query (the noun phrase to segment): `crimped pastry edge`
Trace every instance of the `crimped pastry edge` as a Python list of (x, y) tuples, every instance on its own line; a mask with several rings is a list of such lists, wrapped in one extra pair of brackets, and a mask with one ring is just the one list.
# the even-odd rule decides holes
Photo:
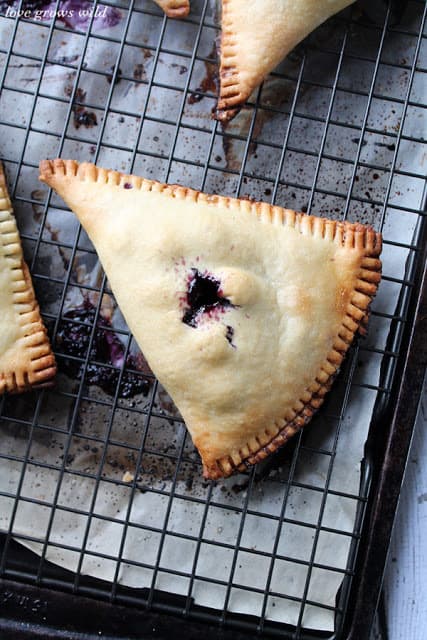
[[(221, 11), (222, 15), (221, 24), (219, 73), (219, 94), (216, 108), (213, 114), (214, 119), (226, 124), (234, 118), (244, 106), (251, 94), (266, 78), (268, 74), (258, 73), (251, 83), (247, 79), (243, 69), (239, 68), (240, 57), (237, 53), (236, 23), (238, 26), (240, 17), (233, 0), (221, 0)], [(336, 10), (341, 11), (347, 4)], [(349, 5), (356, 0), (348, 0)], [(291, 51), (289, 50), (283, 58)]]
[(332, 347), (313, 382), (284, 419), (266, 427), (263, 432), (241, 447), (237, 455), (220, 457), (212, 464), (203, 464), (205, 478), (215, 479), (229, 476), (238, 471), (244, 471), (251, 465), (261, 461), (280, 447), (308, 422), (321, 405), (357, 332), (364, 333), (370, 304), (376, 292), (381, 276), (381, 262), (378, 257), (382, 248), (382, 236), (370, 227), (362, 224), (324, 219), (266, 203), (208, 194), (177, 185), (170, 185), (139, 177), (97, 167), (90, 163), (79, 163), (74, 160), (55, 159), (40, 161), (40, 180), (53, 187), (55, 183), (55, 177), (76, 177), (82, 181), (99, 183), (119, 187), (129, 183), (136, 189), (161, 193), (175, 198), (223, 206), (231, 210), (240, 210), (257, 216), (262, 222), (291, 227), (303, 234), (327, 240), (345, 248), (359, 250), (362, 255), (358, 276), (340, 329)]
[(239, 74), (237, 67), (232, 61), (235, 57), (235, 43), (232, 36), (232, 22), (230, 4), (230, 0), (222, 0), (222, 11), (220, 49), (219, 82), (220, 82), (218, 102), (213, 115), (215, 119), (223, 123), (231, 121), (238, 113), (251, 92), (242, 90)]
[[(8, 191), (2, 163), (0, 161), (0, 241), (6, 251), (11, 272), (11, 281), (13, 285), (12, 295), (14, 299), (13, 304), (23, 336), (19, 337), (22, 356), (22, 365), (17, 367), (15, 358), (12, 363), (7, 361), (7, 354), (0, 354), (0, 395), (6, 392), (11, 393), (17, 393), (31, 389), (41, 387), (50, 386), (56, 373), (56, 365), (45, 327), (41, 318), (39, 307), (35, 295), (29, 270), (23, 258), (22, 247)], [(20, 274), (16, 279), (16, 272)]]

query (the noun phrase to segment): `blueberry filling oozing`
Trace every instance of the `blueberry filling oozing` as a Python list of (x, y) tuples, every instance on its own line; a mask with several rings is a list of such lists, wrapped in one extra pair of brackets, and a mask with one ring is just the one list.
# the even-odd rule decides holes
[(182, 320), (186, 324), (192, 327), (197, 327), (199, 320), (204, 316), (216, 317), (216, 314), (234, 307), (230, 300), (223, 296), (221, 290), (221, 282), (209, 273), (202, 273), (197, 269), (193, 268), (189, 277), (186, 298), (186, 308)]
[[(57, 353), (64, 355), (58, 359), (59, 367), (65, 374), (78, 380), (84, 376), (87, 384), (98, 386), (111, 396), (115, 395), (119, 377), (118, 369), (125, 365), (125, 369), (122, 376), (118, 396), (124, 398), (130, 398), (138, 394), (147, 395), (152, 384), (140, 371), (140, 364), (137, 357), (129, 353), (125, 360), (125, 350), (124, 346), (112, 328), (110, 320), (99, 313), (93, 337), (91, 341), (92, 328), (96, 315), (96, 310), (90, 301), (86, 299), (83, 304), (65, 313), (59, 324), (56, 340)], [(85, 370), (84, 363), (89, 346), (91, 344), (90, 360)], [(102, 366), (102, 362), (111, 366)]]

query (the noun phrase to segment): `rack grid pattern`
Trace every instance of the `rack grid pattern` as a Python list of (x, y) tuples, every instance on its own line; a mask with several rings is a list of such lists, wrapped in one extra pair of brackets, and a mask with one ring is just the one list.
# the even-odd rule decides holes
[[(239, 506), (226, 505), (238, 518), (234, 544), (218, 541), (208, 530), (208, 519), (215, 509), (224, 507), (213, 483), (203, 483), (201, 494), (194, 494), (188, 468), (201, 472), (182, 422), (158, 404), (159, 388), (151, 373), (92, 361), (98, 330), (121, 336), (125, 362), (133, 347), (130, 332), (103, 324), (102, 303), (112, 297), (104, 274), (95, 282), (76, 282), (74, 264), (82, 254), (95, 255), (79, 228), (72, 242), (62, 242), (51, 231), (50, 209), (66, 211), (47, 191), (27, 191), (26, 180), (35, 185), (38, 167), (31, 150), (37, 137), (42, 135), (47, 157), (58, 157), (78, 148), (80, 157), (109, 166), (120, 161), (126, 171), (143, 172), (146, 167), (161, 182), (186, 180), (188, 186), (212, 192), (219, 183), (227, 195), (254, 197), (297, 209), (354, 220), (360, 210), (384, 236), (384, 246), (406, 252), (408, 265), (420, 249), (416, 241), (401, 241), (387, 224), (387, 211), (423, 220), (423, 208), (400, 203), (399, 187), (405, 180), (422, 190), (426, 170), (406, 166), (400, 151), (424, 144), (421, 128), (426, 105), (420, 97), (419, 81), (427, 71), (420, 61), (426, 46), (426, 4), (410, 0), (401, 24), (391, 25), (390, 8), (382, 25), (372, 23), (355, 8), (334, 17), (332, 37), (321, 40), (313, 33), (291, 58), (285, 69), (272, 74), (269, 81), (285, 90), (284, 101), (273, 101), (265, 85), (245, 108), (237, 125), (222, 126), (213, 120), (191, 118), (192, 105), (203, 102), (207, 111), (216, 104), (212, 83), (195, 84), (203, 69), (212, 72), (217, 61), (204, 42), (212, 43), (219, 32), (211, 1), (194, 2), (190, 16), (183, 21), (188, 36), (179, 50), (171, 46), (171, 20), (164, 17), (153, 3), (130, 0), (129, 4), (103, 2), (110, 10), (120, 9), (123, 17), (113, 37), (96, 28), (94, 16), (83, 29), (69, 27), (59, 20), (43, 21), (2, 17), (8, 38), (0, 43), (0, 154), (5, 165), (30, 268), (59, 364), (72, 362), (84, 372), (73, 386), (60, 381), (56, 388), (21, 398), (0, 398), (0, 424), (26, 432), (26, 450), (22, 456), (0, 449), (0, 460), (20, 464), (20, 478), (13, 490), (0, 492), (0, 500), (14, 500), (0, 555), (0, 575), (119, 602), (132, 603), (244, 629), (296, 639), (306, 637), (302, 624), (306, 606), (333, 609), (338, 634), (342, 628), (369, 488), (369, 477), (364, 476), (359, 494), (349, 494), (331, 486), (343, 416), (355, 388), (388, 402), (405, 319), (405, 301), (413, 286), (410, 267), (402, 279), (384, 273), (383, 283), (399, 292), (399, 304), (393, 314), (373, 307), (370, 321), (388, 322), (393, 339), (384, 344), (361, 340), (350, 352), (336, 385), (338, 401), (326, 403), (321, 413), (333, 433), (328, 447), (318, 448), (301, 432), (287, 450), (286, 473), (278, 476), (283, 501), (277, 515), (253, 507), (252, 497), (259, 484), (281, 460), (248, 471)], [(169, 469), (164, 481), (151, 481), (140, 472), (126, 482), (104, 473), (112, 450), (130, 458), (136, 471), (143, 469), (147, 455)], [(351, 537), (352, 545), (346, 568), (315, 562), (319, 538), (330, 533)], [(338, 571), (345, 582), (334, 608), (310, 599), (310, 582), (314, 571)], [(111, 518), (96, 512), (100, 484), (122, 485), (129, 490), (126, 518)], [(358, 502), (354, 531), (338, 531), (323, 521), (331, 495)], [(84, 537), (73, 548), (50, 538), (55, 518), (63, 510), (85, 518)], [(133, 499), (139, 490), (163, 496), (167, 507), (152, 527), (132, 520)], [(198, 573), (198, 559), (202, 545), (222, 546), (230, 555), (229, 574), (222, 579)], [(46, 531), (39, 537), (16, 533), (15, 526), (23, 502), (31, 502), (48, 511)], [(158, 536), (157, 555), (150, 561), (135, 562), (126, 558), (126, 537), (131, 529)], [(274, 572), (278, 562), (305, 565), (306, 577), (302, 598), (277, 588)], [(93, 550), (90, 541), (94, 521), (105, 519), (122, 527), (120, 546), (110, 553)], [(49, 469), (57, 479), (54, 494), (43, 499), (25, 496), (27, 469)], [(169, 530), (170, 514), (180, 500), (200, 507), (199, 529), (191, 533)], [(302, 559), (281, 551), (280, 542), (284, 529), (292, 525), (308, 532), (312, 541), (309, 557)], [(271, 550), (254, 549), (245, 542), (245, 523), (252, 517), (264, 518), (275, 532)], [(62, 353), (57, 339), (66, 322), (85, 329), (88, 343), (85, 357)], [(67, 296), (76, 288), (97, 299), (91, 323), (65, 316)], [(93, 488), (89, 502), (79, 510), (61, 502), (62, 487), (74, 477), (88, 478)], [(292, 628), (268, 621), (267, 608), (272, 598), (292, 600), (300, 605), (297, 624)], [(229, 606), (234, 590), (257, 592), (263, 599), (261, 615), (253, 618), (234, 615)], [(317, 495), (318, 511), (310, 523), (288, 513), (289, 498), (294, 488)], [(193, 593), (196, 582), (219, 586), (224, 594), (222, 611), (210, 610), (194, 605)], [(296, 469), (307, 454), (322, 460), (327, 472), (324, 486), (297, 481)], [(244, 557), (269, 563), (266, 584), (256, 586), (239, 583), (239, 564)], [(188, 571), (163, 565), (162, 553), (171, 540), (190, 545), (192, 558)], [(151, 588), (134, 591), (119, 585), (122, 563), (151, 571)], [(35, 459), (31, 452), (40, 433), (47, 433), (63, 442), (62, 460)], [(97, 582), (84, 576), (84, 561), (88, 556), (110, 561), (114, 567), (112, 583)], [(78, 554), (74, 576), (57, 571), (47, 560), (48, 549), (56, 546)], [(88, 370), (95, 364), (116, 375), (112, 395), (98, 393), (87, 381)], [(124, 441), (115, 434), (115, 420), (122, 411), (142, 426), (140, 442)], [(153, 418), (167, 419), (175, 435), (172, 447), (157, 448), (149, 430)], [(156, 588), (159, 573), (187, 579), (187, 596), (168, 597)], [(128, 375), (147, 381), (143, 405), (123, 400), (122, 389)], [(41, 543), (40, 558), (26, 567), (17, 559), (13, 540)], [(78, 430), (81, 410), (89, 408), (104, 419), (104, 431), (95, 435)], [(140, 111), (131, 110), (116, 89), (123, 83), (142, 88), (144, 97)], [(73, 468), (74, 451), (80, 448), (97, 451), (97, 472)], [(112, 65), (94, 69), (87, 61), (97, 42), (110, 45)], [(46, 272), (42, 263), (48, 251), (59, 251), (68, 265), (62, 277)], [(380, 381), (365, 380), (357, 372), (364, 357), (379, 358), (382, 374)], [(47, 82), (52, 68), (69, 74), (69, 95), (55, 95)], [(52, 399), (69, 407), (68, 425), (51, 423), (47, 408)], [(52, 46), (62, 38), (76, 39), (75, 57), (55, 59)], [(126, 143), (116, 142), (108, 132), (111, 121), (128, 123), (132, 134)], [(151, 24), (150, 36), (142, 44), (132, 24), (136, 15)], [(92, 100), (81, 88), (103, 80), (104, 101)], [(95, 114), (95, 127), (72, 126), (82, 111)], [(365, 158), (365, 145), (373, 139), (381, 151), (378, 163)], [(167, 78), (162, 70), (162, 61), (169, 56), (180, 61)], [(363, 105), (358, 118), (338, 107), (351, 101)], [(137, 52), (148, 64), (129, 70), (126, 59)], [(41, 128), (37, 114), (41, 106), (53, 114), (51, 123)], [(313, 59), (323, 57), (328, 70), (324, 77), (316, 75)], [(306, 96), (310, 88), (325, 97), (315, 109)], [(404, 125), (415, 112), (420, 114), (420, 133)], [(332, 184), (325, 172), (335, 164), (342, 179)], [(155, 107), (168, 93), (170, 110), (159, 115)], [(337, 157), (331, 139), (344, 139), (345, 153)], [(27, 231), (25, 216), (36, 211), (38, 223)], [(291, 171), (298, 158), (309, 168), (305, 172)], [(19, 117), (1, 106), (19, 102)], [(371, 116), (379, 104), (384, 112), (384, 123)], [(20, 69), (36, 68), (28, 83)], [(396, 42), (403, 42), (411, 55), (404, 58)], [(368, 189), (363, 178), (369, 175), (376, 186)], [(294, 132), (306, 131), (306, 145)], [(267, 125), (272, 118), (276, 126), (272, 134)], [(199, 146), (185, 145), (187, 141), (203, 141)], [(363, 51), (358, 39), (371, 44)], [(53, 308), (48, 292), (57, 297)], [(395, 126), (383, 126), (391, 117)]]

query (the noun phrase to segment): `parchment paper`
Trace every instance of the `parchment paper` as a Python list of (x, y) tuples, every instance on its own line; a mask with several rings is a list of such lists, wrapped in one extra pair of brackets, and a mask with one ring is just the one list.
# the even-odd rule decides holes
[[(211, 485), (202, 479), (195, 450), (164, 390), (156, 389), (155, 415), (147, 426), (146, 414), (152, 396), (121, 400), (115, 413), (111, 412), (111, 398), (97, 387), (87, 386), (80, 404), (56, 392), (47, 392), (39, 406), (35, 394), (3, 400), (0, 447), (2, 455), (0, 468), (0, 529), (40, 541), (18, 540), (37, 553), (42, 553), (48, 529), (46, 559), (68, 569), (134, 587), (151, 587), (193, 597), (196, 604), (260, 616), (267, 586), (272, 593), (266, 600), (266, 618), (297, 625), (301, 604), (285, 596), (301, 598), (308, 584), (307, 600), (332, 608), (347, 565), (359, 490), (361, 460), (376, 393), (366, 385), (378, 385), (381, 357), (363, 347), (385, 348), (390, 318), (372, 315), (367, 339), (362, 341), (350, 395), (345, 399), (346, 377), (355, 360), (348, 358), (325, 406), (306, 431), (292, 481), (308, 486), (288, 486), (293, 444), (279, 469), (250, 485), (244, 475)], [(206, 25), (199, 34), (197, 24), (167, 21), (159, 57), (155, 51), (164, 21), (159, 11), (149, 1), (137, 4), (153, 14), (135, 13), (131, 18), (117, 84), (112, 87), (108, 77), (116, 61), (118, 46), (101, 37), (122, 37), (128, 11), (123, 4), (117, 21), (95, 21), (84, 60), (77, 92), (73, 92), (84, 39), (80, 31), (54, 33), (33, 116), (31, 110), (40, 75), (40, 64), (25, 56), (45, 56), (47, 27), (20, 23), (8, 72), (0, 107), (1, 118), (13, 126), (2, 127), (0, 154), (10, 160), (19, 159), (24, 145), (23, 129), (32, 123), (24, 157), (27, 164), (58, 155), (95, 160), (101, 165), (127, 171), (135, 144), (138, 150), (134, 172), (199, 188), (205, 162), (210, 161), (204, 190), (234, 195), (238, 178), (227, 171), (240, 168), (251, 114), (244, 110), (225, 132), (243, 135), (241, 142), (216, 136), (208, 159), (212, 127), (210, 112), (214, 99), (190, 100), (179, 89), (210, 89), (212, 65), (197, 59), (189, 80), (190, 58), (165, 52), (173, 50), (190, 54), (199, 35), (198, 57), (211, 55), (217, 31)], [(396, 167), (420, 174), (420, 179), (394, 176), (384, 226), (384, 239), (410, 245), (418, 216), (393, 209), (393, 204), (417, 209), (422, 201), (424, 149), (402, 140)], [(280, 154), (260, 141), (282, 141), (289, 117), (282, 112), (271, 118), (261, 110), (252, 135), (260, 140), (250, 148), (246, 169), (256, 177), (244, 180), (240, 194), (268, 200), (272, 184), (258, 177), (275, 177)], [(324, 123), (295, 117), (291, 133), (282, 173), (285, 182), (311, 185), (322, 137)], [(338, 89), (323, 153), (353, 160), (359, 133), (340, 126), (339, 122), (362, 125), (367, 99)], [(388, 166), (393, 156), (393, 141), (386, 132), (399, 130), (401, 104), (373, 99), (367, 125), (383, 133), (366, 133), (360, 160)], [(15, 202), (21, 232), (36, 238), (43, 213), (46, 192), (37, 181), (37, 171), (23, 166), (14, 195), (41, 201), (32, 205)], [(99, 286), (102, 276), (95, 256), (80, 252), (76, 257), (64, 311), (83, 301), (82, 285)], [(290, 79), (270, 78), (263, 90), (263, 98), (285, 112), (292, 99), (301, 55), (301, 47), (281, 66)], [(53, 195), (42, 237), (72, 246), (77, 230), (76, 220)], [(42, 243), (33, 269), (64, 281), (69, 264), (70, 249)], [(316, 183), (323, 189), (346, 195), (354, 165), (324, 159)], [(390, 174), (359, 167), (354, 193), (373, 200), (384, 197)], [(373, 66), (349, 58), (344, 60), (338, 87), (359, 90), (369, 87)], [(303, 84), (296, 111), (325, 117), (331, 90)], [(335, 74), (337, 55), (307, 53), (305, 79), (331, 83)], [(408, 74), (380, 65), (376, 93), (403, 98)], [(307, 603), (301, 623), (308, 628), (334, 630), (334, 610)], [(384, 275), (402, 279), (408, 252), (398, 245), (384, 245)], [(372, 310), (393, 315), (400, 291), (400, 284), (384, 279)], [(83, 104), (72, 107), (94, 114), (97, 122), (88, 128), (71, 117), (62, 151), (58, 140), (70, 105), (70, 95)], [(340, 217), (345, 199), (325, 194), (314, 198), (312, 213)], [(35, 282), (44, 312), (57, 313), (61, 285)], [(348, 51), (376, 52), (375, 34), (361, 28), (349, 35)], [(299, 210), (307, 203), (307, 191), (280, 185), (276, 202)], [(331, 47), (342, 38), (342, 25), (331, 21), (312, 36), (312, 43)], [(382, 209), (369, 204), (351, 203), (349, 218), (379, 225)], [(385, 45), (384, 59), (413, 55), (413, 43), (397, 36)], [(416, 108), (408, 110), (404, 133), (417, 136), (424, 123)], [(167, 162), (149, 154), (170, 154), (180, 112), (184, 110), (170, 173), (166, 175)], [(75, 393), (79, 384), (60, 373), (57, 391)], [(0, 40), (7, 47), (14, 23), (0, 17)], [(109, 295), (102, 304), (112, 312), (114, 327), (126, 328)], [(327, 480), (331, 489), (349, 496), (327, 495), (321, 522), (319, 516)], [(235, 552), (237, 559), (229, 601), (226, 588)], [(147, 117), (138, 140), (139, 118), (127, 114), (141, 113), (146, 106)], [(270, 555), (276, 544), (278, 555), (269, 585)], [(213, 3), (208, 8), (204, 23), (212, 25), (216, 19)], [(413, 99), (422, 99), (424, 90), (415, 77)], [(176, 458), (182, 448), (188, 460), (177, 470)], [(146, 83), (154, 72), (155, 83), (148, 101)], [(146, 451), (137, 469), (138, 448), (144, 439)], [(285, 522), (280, 522), (281, 506), (288, 491)], [(11, 184), (16, 177), (16, 164), (7, 164)], [(201, 4), (193, 1), (193, 18), (200, 16)], [(306, 563), (313, 557), (316, 564), (309, 577)], [(31, 430), (31, 419), (37, 406), (37, 425)], [(102, 441), (111, 426), (106, 454)], [(80, 249), (91, 246), (82, 233)], [(240, 533), (241, 509), (248, 510)], [(25, 88), (26, 95), (14, 93), (12, 87)], [(89, 72), (95, 68), (106, 73), (100, 77)], [(17, 510), (13, 511), (17, 490), (20, 494)], [(94, 479), (102, 463), (101, 481)], [(63, 102), (53, 102), (48, 96), (59, 96)], [(177, 86), (177, 91), (164, 88), (163, 84)], [(79, 552), (86, 538), (86, 554)], [(158, 558), (161, 570), (152, 571)], [(345, 407), (342, 421), (335, 419)], [(59, 469), (66, 471), (59, 483)], [(316, 539), (318, 523), (323, 527)]]

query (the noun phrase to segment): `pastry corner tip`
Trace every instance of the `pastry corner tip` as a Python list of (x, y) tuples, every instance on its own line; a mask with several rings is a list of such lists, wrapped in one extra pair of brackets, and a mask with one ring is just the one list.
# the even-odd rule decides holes
[(190, 7), (189, 3), (187, 3), (175, 9), (173, 9), (165, 10), (165, 14), (170, 18), (179, 19), (184, 18), (188, 16), (190, 12)]
[(212, 481), (216, 481), (224, 476), (218, 464), (206, 464), (202, 457), (203, 469), (203, 475), (204, 479)]
[(234, 464), (230, 456), (226, 456), (207, 462), (201, 454), (203, 467), (203, 476), (206, 480), (215, 481), (227, 478), (234, 474), (239, 470), (239, 466)]
[(67, 161), (65, 161), (60, 158), (54, 159), (44, 159), (40, 160), (39, 165), (39, 178), (40, 180), (49, 184), (50, 179), (54, 176), (57, 176), (65, 173), (65, 165)]
[(228, 476), (219, 472), (215, 472), (209, 469), (204, 469), (203, 472), (203, 478), (208, 481), (214, 482), (224, 479)]
[(165, 14), (169, 18), (183, 18), (189, 15), (190, 11), (190, 0), (181, 0), (177, 1), (169, 0), (155, 0), (158, 5), (162, 8)]
[(39, 162), (39, 179), (44, 182), (50, 185), (53, 178), (70, 177), (76, 176), (80, 166), (81, 167), (93, 166), (90, 163), (80, 163), (75, 160), (57, 158), (55, 159), (44, 159)]
[(52, 161), (47, 159), (42, 159), (39, 163), (39, 180), (43, 181), (43, 182), (47, 181), (48, 177), (53, 174), (53, 170)]
[(241, 107), (220, 107), (219, 104), (213, 112), (213, 119), (216, 120), (224, 125), (231, 121), (240, 111)]

